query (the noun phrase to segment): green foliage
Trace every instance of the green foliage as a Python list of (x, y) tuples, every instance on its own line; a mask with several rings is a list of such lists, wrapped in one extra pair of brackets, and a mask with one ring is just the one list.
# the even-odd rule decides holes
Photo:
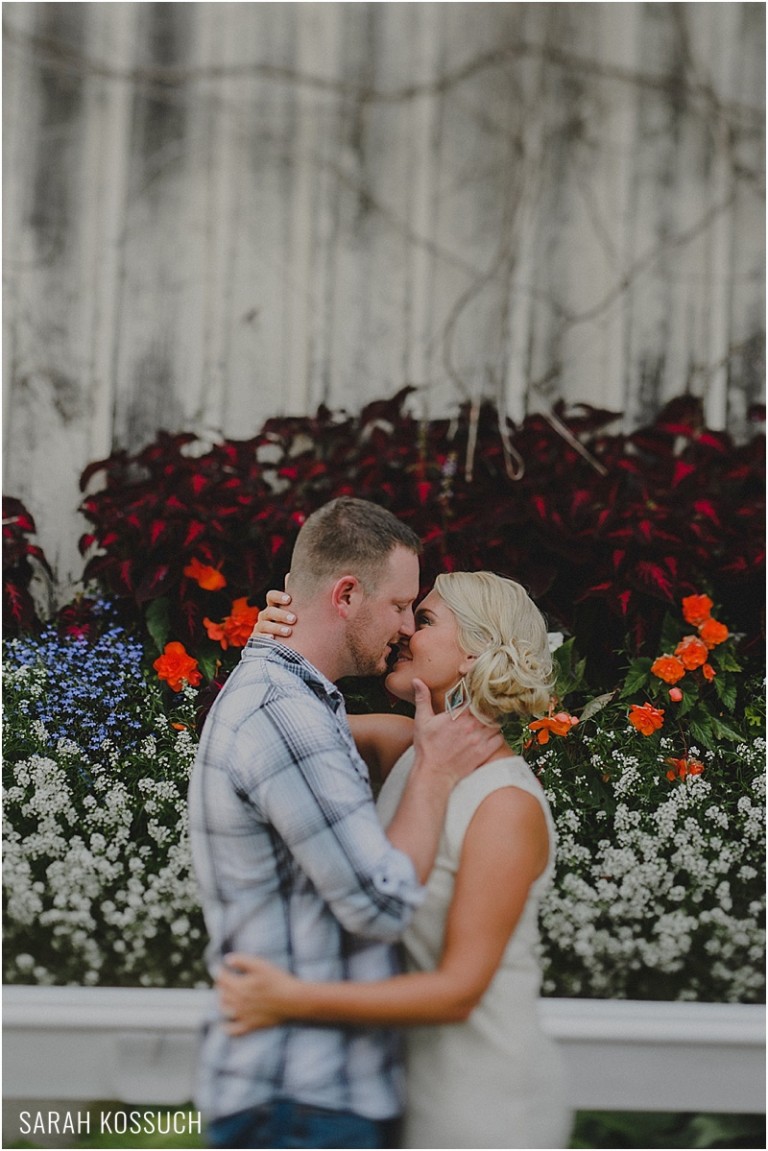
[(743, 1114), (639, 1112), (580, 1112), (577, 1116), (570, 1148), (642, 1148), (646, 1150), (680, 1148), (765, 1148), (765, 1115)]
[(648, 684), (650, 676), (650, 670), (653, 660), (647, 657), (641, 657), (631, 662), (623, 687), (620, 694), (622, 699), (628, 698), (638, 693), (642, 688)]

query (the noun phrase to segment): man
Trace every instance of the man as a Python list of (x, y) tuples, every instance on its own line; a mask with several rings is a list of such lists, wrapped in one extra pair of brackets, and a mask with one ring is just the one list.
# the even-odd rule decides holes
[[(317, 979), (381, 979), (397, 971), (393, 947), (417, 906), (434, 859), (448, 797), (454, 784), (488, 756), (493, 734), (469, 716), (433, 716), (426, 691), (417, 704), (415, 764), (407, 790), (386, 836), (378, 823), (366, 767), (352, 741), (342, 698), (333, 681), (345, 676), (384, 673), (389, 650), (414, 631), (412, 604), (418, 592), (420, 542), (413, 532), (379, 505), (342, 497), (311, 515), (299, 533), (292, 559), (289, 585), (299, 620), (285, 644), (253, 636), (206, 720), (190, 788), (190, 829), (194, 861), (211, 942), (208, 957), (212, 976), (231, 950), (260, 955), (303, 977)], [(401, 1074), (395, 1036), (385, 1030), (295, 1025), (231, 1037), (219, 1016), (211, 1020), (204, 1036), (199, 1104), (208, 1119), (210, 1143), (217, 1147), (374, 1147), (386, 1145), (386, 1126), (401, 1110)]]

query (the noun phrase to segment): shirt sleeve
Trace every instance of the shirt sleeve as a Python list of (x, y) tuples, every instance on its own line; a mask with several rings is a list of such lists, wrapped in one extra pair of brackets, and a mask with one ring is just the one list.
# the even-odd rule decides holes
[(288, 881), (292, 866), (298, 865), (346, 931), (371, 939), (390, 941), (399, 939), (425, 895), (410, 858), (391, 844), (380, 825), (365, 767), (352, 748), (346, 747), (334, 714), (322, 701), (285, 696), (272, 699), (259, 710), (258, 731), (239, 740), (239, 747), (249, 749), (238, 761), (239, 785), (258, 817), (271, 826), (289, 852), (277, 852), (278, 863)]

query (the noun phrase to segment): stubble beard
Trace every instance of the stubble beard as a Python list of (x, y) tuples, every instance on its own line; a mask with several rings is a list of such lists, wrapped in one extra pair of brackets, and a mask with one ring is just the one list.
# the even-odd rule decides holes
[(366, 630), (370, 622), (371, 614), (364, 606), (350, 627), (347, 636), (347, 646), (354, 669), (352, 675), (363, 677), (382, 676), (387, 669), (385, 659), (380, 649), (371, 652), (370, 641), (366, 637)]

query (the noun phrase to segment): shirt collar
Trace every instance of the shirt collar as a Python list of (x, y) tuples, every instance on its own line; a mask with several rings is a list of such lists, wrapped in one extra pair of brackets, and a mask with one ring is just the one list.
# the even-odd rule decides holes
[(243, 652), (243, 659), (259, 659), (280, 664), (299, 678), (303, 679), (319, 697), (327, 700), (335, 712), (343, 701), (343, 697), (337, 686), (303, 656), (298, 652), (274, 639), (266, 639), (259, 636), (251, 636), (247, 642)]

